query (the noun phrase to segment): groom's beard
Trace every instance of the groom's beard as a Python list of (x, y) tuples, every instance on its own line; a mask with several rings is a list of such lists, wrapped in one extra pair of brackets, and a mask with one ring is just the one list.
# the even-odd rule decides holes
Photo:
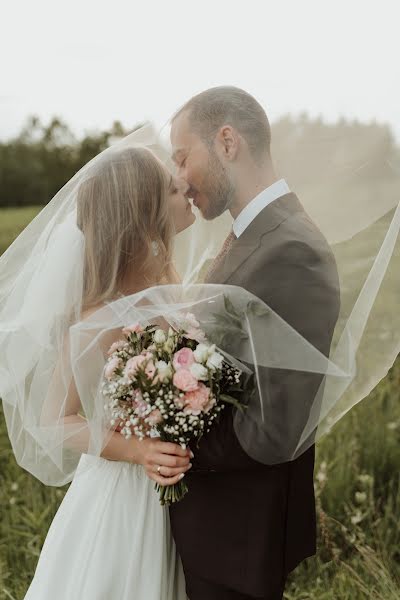
[(208, 203), (200, 209), (205, 220), (212, 220), (224, 213), (232, 205), (235, 195), (234, 187), (227, 174), (222, 164), (214, 150), (210, 148), (208, 167), (208, 175), (204, 180), (201, 193), (208, 198)]

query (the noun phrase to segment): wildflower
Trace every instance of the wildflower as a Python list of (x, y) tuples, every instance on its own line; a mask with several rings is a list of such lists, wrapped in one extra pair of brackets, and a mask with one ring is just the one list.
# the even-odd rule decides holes
[(356, 492), (355, 495), (355, 499), (358, 504), (362, 504), (366, 502), (367, 498), (367, 494), (364, 492)]

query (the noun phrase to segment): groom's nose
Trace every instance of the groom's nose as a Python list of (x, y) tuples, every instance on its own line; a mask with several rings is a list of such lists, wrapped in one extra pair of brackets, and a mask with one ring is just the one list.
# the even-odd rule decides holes
[(176, 172), (178, 177), (182, 179), (184, 179), (185, 168), (181, 166), (177, 166), (177, 170)]

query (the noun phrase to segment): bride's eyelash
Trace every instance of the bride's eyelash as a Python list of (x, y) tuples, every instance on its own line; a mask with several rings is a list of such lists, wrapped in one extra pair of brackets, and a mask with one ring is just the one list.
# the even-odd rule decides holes
[(170, 180), (169, 187), (169, 193), (171, 193), (173, 195), (177, 193), (178, 191), (177, 187), (174, 185), (172, 175)]
[(173, 195), (177, 193), (178, 192), (178, 188), (173, 183), (172, 177), (169, 185), (169, 193)]

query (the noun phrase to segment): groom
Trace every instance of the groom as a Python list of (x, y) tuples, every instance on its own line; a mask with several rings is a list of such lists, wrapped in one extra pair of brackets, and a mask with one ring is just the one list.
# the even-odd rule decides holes
[[(259, 103), (245, 91), (232, 87), (217, 87), (198, 94), (186, 103), (173, 118), (171, 133), (174, 160), (179, 174), (189, 185), (188, 195), (208, 221), (229, 210), (233, 219), (233, 228), (208, 273), (207, 282), (241, 286), (260, 298), (321, 352), (328, 355), (339, 308), (339, 289), (336, 265), (328, 244), (284, 179), (277, 179), (270, 152), (270, 126), (265, 112)], [(170, 509), (173, 534), (183, 562), (189, 600), (281, 600), (286, 577), (301, 561), (316, 552), (316, 515), (313, 483), (314, 445), (294, 461), (281, 462), (275, 438), (267, 452), (264, 464), (252, 457), (251, 448), (243, 449), (234, 431), (235, 410), (226, 408), (217, 427), (204, 437), (194, 452), (193, 469), (188, 476), (190, 490), (185, 499)], [(280, 420), (280, 431), (292, 432), (298, 425), (300, 433), (307, 419), (307, 412), (321, 382), (320, 376), (269, 369), (261, 380), (276, 410), (276, 415), (269, 415), (270, 423)], [(304, 421), (293, 423), (288, 416), (295, 402), (304, 406)]]

